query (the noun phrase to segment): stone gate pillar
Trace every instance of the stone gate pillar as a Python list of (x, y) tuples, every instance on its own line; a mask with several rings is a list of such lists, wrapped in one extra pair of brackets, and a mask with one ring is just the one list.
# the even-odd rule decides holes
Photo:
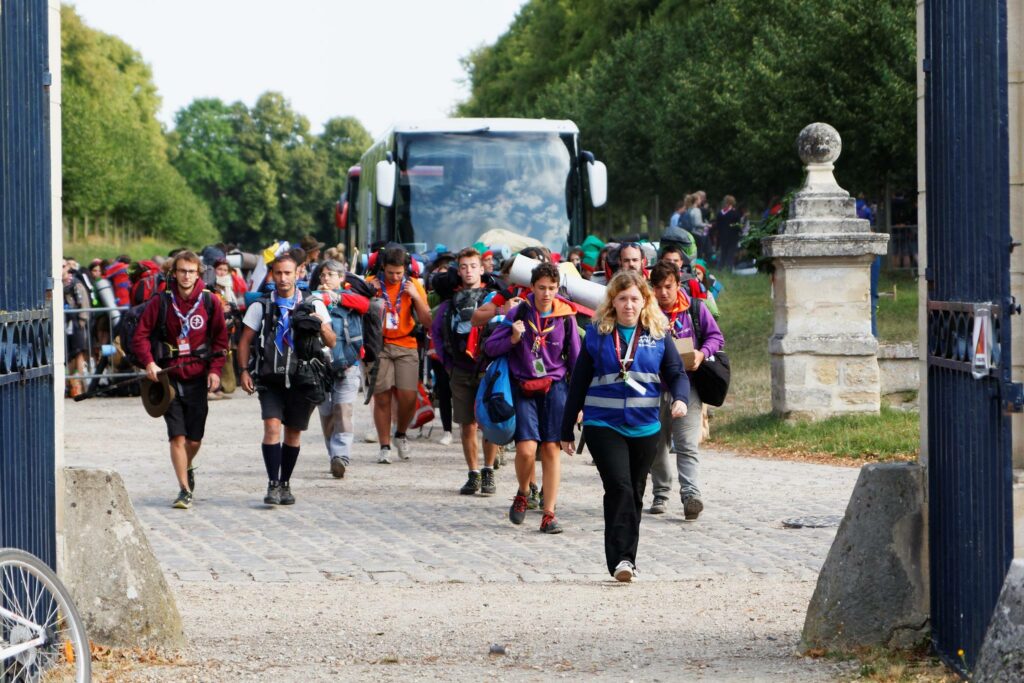
[(840, 414), (878, 412), (880, 408), (880, 388), (876, 340), (871, 331), (870, 267), (875, 256), (886, 254), (888, 235), (871, 233), (868, 221), (856, 217), (855, 200), (836, 182), (832, 171), (841, 151), (841, 138), (835, 129), (824, 123), (812, 123), (798, 135), (797, 150), (807, 172), (805, 183), (790, 205), (790, 216), (779, 234), (763, 240), (763, 251), (773, 262), (774, 329), (769, 344), (773, 412), (787, 417), (818, 419)]

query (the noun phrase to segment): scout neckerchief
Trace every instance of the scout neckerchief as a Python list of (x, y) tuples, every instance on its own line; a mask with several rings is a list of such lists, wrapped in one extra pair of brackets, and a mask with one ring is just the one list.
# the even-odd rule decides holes
[(620, 340), (621, 333), (616, 327), (614, 338), (616, 353), (620, 366), (619, 378), (623, 380), (627, 378), (628, 371), (633, 363), (637, 341), (641, 331), (639, 325), (637, 325), (628, 344), (624, 356), (621, 349)]
[(279, 353), (284, 353), (284, 346), (293, 347), (293, 339), (292, 332), (290, 328), (290, 316), (292, 311), (297, 303), (298, 297), (297, 291), (289, 298), (280, 297), (276, 292), (272, 295), (272, 302), (278, 306), (280, 314), (277, 324), (275, 339), (275, 344)]
[(389, 329), (398, 329), (401, 306), (401, 298), (408, 278), (403, 275), (394, 304), (391, 301), (387, 289), (387, 284), (386, 280), (381, 280), (381, 292), (385, 303), (388, 320), (385, 327)]
[[(549, 324), (546, 329), (542, 329), (542, 319), (539, 311), (533, 304), (529, 307), (533, 311), (536, 321), (536, 323), (528, 319), (527, 321), (534, 333), (535, 337), (532, 347), (532, 352), (535, 356), (539, 356), (541, 350), (546, 344), (546, 336), (555, 328), (555, 321), (552, 320), (553, 315), (548, 317)], [(555, 309), (552, 307), (552, 314)]]
[(172, 304), (171, 309), (179, 319), (181, 329), (179, 333), (177, 346), (179, 355), (184, 356), (190, 355), (191, 351), (188, 335), (191, 328), (190, 321), (200, 305), (203, 296), (201, 291), (195, 302), (186, 314), (182, 314), (179, 310), (178, 300), (176, 295), (173, 291), (171, 292)]

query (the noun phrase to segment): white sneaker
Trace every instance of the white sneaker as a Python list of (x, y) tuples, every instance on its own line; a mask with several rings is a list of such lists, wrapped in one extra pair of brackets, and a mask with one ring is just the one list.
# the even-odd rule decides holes
[(453, 437), (451, 431), (445, 431), (442, 436), (439, 440), (439, 444), (444, 446), (451, 445)]
[(615, 579), (620, 582), (631, 582), (636, 576), (636, 570), (633, 564), (629, 561), (623, 560), (616, 567), (614, 573)]
[(371, 429), (364, 434), (364, 441), (368, 443), (374, 443), (378, 442), (378, 438), (377, 434), (375, 430)]
[(391, 452), (390, 449), (382, 448), (379, 453), (377, 461), (378, 464), (391, 464), (390, 456), (389, 458)]
[(397, 448), (399, 458), (403, 460), (409, 460), (411, 456), (411, 450), (408, 441), (409, 440), (405, 437), (393, 439)]

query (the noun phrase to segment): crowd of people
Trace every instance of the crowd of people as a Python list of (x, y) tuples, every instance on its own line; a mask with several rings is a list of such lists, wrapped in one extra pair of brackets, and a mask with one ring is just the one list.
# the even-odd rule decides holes
[[(605, 548), (609, 572), (621, 582), (634, 579), (643, 498), (649, 476), (655, 493), (649, 513), (664, 514), (670, 503), (674, 467), (684, 519), (696, 522), (704, 508), (699, 481), (699, 445), (707, 414), (690, 380), (696, 369), (724, 348), (714, 297), (722, 290), (686, 239), (678, 239), (668, 230), (659, 245), (628, 239), (606, 245), (592, 238), (563, 256), (536, 245), (518, 252), (536, 261), (527, 282), (510, 280), (515, 255), (478, 244), (453, 252), (436, 248), (426, 259), (396, 244), (377, 244), (364, 259), (305, 237), (300, 248), (278, 242), (249, 264), (225, 244), (195, 252), (180, 249), (161, 260), (94, 262), (84, 269), (65, 261), (66, 328), (70, 394), (77, 374), (111, 348), (144, 370), (148, 384), (167, 388), (170, 398), (163, 412), (177, 488), (173, 508), (192, 508), (197, 464), (211, 401), (236, 385), (259, 398), (263, 425), (261, 451), (268, 478), (264, 503), (270, 506), (295, 504), (291, 480), (313, 411), (318, 411), (331, 474), (342, 480), (352, 465), (353, 417), (361, 390), (375, 426), (365, 440), (378, 442), (377, 463), (384, 465), (416, 457), (409, 433), (438, 412), (441, 424), (439, 443), (452, 444), (457, 423), (467, 474), (459, 494), (493, 496), (503, 447), (514, 444), (515, 489), (507, 514), (511, 524), (523, 524), (530, 509), (541, 510), (540, 531), (551, 535), (564, 531), (557, 517), (562, 454), (588, 450), (604, 484)], [(479, 398), (490, 390), (480, 385), (498, 359), (506, 363), (515, 423), (508, 445), (483, 438)], [(566, 277), (583, 277), (607, 285), (595, 311), (569, 299), (564, 286)], [(107, 313), (127, 305), (118, 324)], [(88, 315), (94, 303), (105, 315)]]

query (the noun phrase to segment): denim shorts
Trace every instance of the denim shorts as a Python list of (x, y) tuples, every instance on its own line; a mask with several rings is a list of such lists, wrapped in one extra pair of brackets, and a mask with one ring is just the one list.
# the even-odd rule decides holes
[(568, 392), (568, 384), (564, 379), (552, 383), (547, 393), (541, 396), (531, 398), (523, 396), (513, 377), (513, 398), (515, 405), (516, 418), (515, 441), (537, 441), (543, 443), (560, 443), (561, 426), (563, 414)]

